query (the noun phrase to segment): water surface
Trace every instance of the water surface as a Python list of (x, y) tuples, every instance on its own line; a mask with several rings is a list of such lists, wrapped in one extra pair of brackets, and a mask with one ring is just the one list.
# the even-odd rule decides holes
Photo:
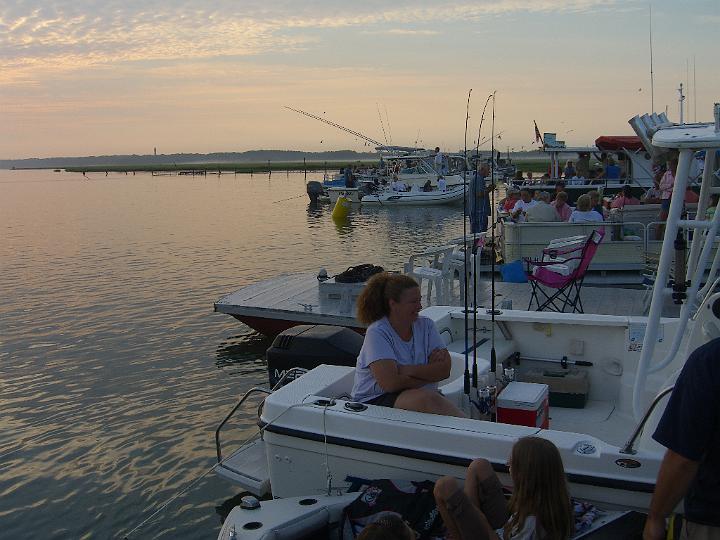
[[(308, 207), (303, 173), (201, 177), (57, 173), (50, 171), (0, 171), (0, 378), (0, 537), (113, 538), (127, 534), (169, 499), (178, 496), (156, 518), (132, 534), (131, 538), (215, 538), (220, 528), (220, 507), (240, 491), (208, 472), (215, 462), (214, 429), (246, 388), (267, 382), (263, 354), (271, 342), (228, 316), (212, 313), (212, 301), (242, 286), (283, 273), (326, 267), (331, 275), (351, 265), (368, 262), (399, 270), (411, 253), (462, 234), (461, 207), (366, 209), (352, 213), (346, 223), (334, 224), (329, 206)], [(225, 437), (236, 444), (255, 433), (253, 411), (240, 415)]]

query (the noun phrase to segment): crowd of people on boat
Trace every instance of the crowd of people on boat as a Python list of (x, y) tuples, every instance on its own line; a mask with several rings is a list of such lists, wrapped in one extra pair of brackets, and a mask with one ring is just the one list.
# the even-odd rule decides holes
[[(665, 539), (666, 519), (685, 496), (685, 516), (681, 520), (681, 538), (687, 540), (717, 540), (720, 536), (720, 375), (720, 337), (694, 351), (685, 365), (653, 437), (667, 449), (659, 474), (644, 532), (644, 540)], [(450, 354), (431, 319), (421, 316), (421, 293), (417, 282), (409, 276), (382, 272), (370, 279), (357, 301), (358, 319), (369, 326), (357, 361), (352, 396), (353, 401), (413, 411), (459, 417), (466, 415), (438, 391), (438, 383), (448, 378), (451, 371)], [(572, 506), (560, 453), (553, 443), (540, 437), (523, 437), (514, 444), (508, 462), (508, 470), (514, 487), (509, 502), (492, 465), (486, 459), (477, 459), (470, 464), (462, 486), (455, 477), (442, 477), (434, 485), (435, 502), (451, 539), (549, 540), (570, 538), (575, 531)], [(366, 528), (359, 538), (363, 540), (416, 538), (411, 529), (391, 517)], [(582, 202), (581, 212), (593, 212), (591, 197)]]

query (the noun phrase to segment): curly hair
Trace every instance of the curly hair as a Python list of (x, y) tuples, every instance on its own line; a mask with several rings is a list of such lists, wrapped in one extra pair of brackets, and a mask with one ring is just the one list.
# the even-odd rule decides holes
[(405, 290), (414, 288), (419, 286), (417, 282), (411, 277), (401, 274), (397, 274), (386, 272), (381, 272), (371, 277), (363, 290), (357, 300), (357, 317), (360, 322), (364, 324), (369, 324), (389, 315), (390, 310), (389, 305), (389, 299), (399, 301), (401, 295)]

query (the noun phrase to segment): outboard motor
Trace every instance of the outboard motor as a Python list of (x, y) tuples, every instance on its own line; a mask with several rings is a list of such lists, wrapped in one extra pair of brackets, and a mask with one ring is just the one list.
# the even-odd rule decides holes
[(323, 191), (323, 187), (321, 183), (317, 181), (309, 181), (306, 186), (306, 190), (312, 204), (316, 204), (320, 195), (321, 195)]
[(322, 364), (354, 366), (363, 343), (363, 336), (348, 328), (336, 326), (322, 325), (300, 325), (285, 330), (276, 337), (267, 352), (267, 360), (269, 380), (271, 388), (282, 378), (286, 371), (295, 367), (300, 367), (309, 370)]

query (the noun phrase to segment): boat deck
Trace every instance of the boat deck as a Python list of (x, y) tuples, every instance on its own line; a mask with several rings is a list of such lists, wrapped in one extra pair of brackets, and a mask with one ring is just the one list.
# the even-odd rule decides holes
[[(329, 324), (360, 328), (364, 327), (356, 320), (354, 300), (348, 296), (334, 299), (321, 296), (318, 279), (310, 272), (277, 276), (245, 287), (223, 297), (215, 303), (215, 311), (235, 316), (241, 320), (245, 318), (263, 318), (290, 321), (296, 324)], [(616, 287), (596, 286), (586, 283), (582, 287), (581, 297), (585, 313), (612, 315), (641, 315), (645, 314), (646, 291), (642, 289), (628, 289)], [(509, 283), (498, 281), (495, 285), (497, 306), (509, 300), (514, 309), (527, 309), (531, 293), (530, 285), (526, 283)], [(489, 281), (483, 281), (478, 285), (477, 300), (478, 306), (489, 307), (491, 302), (491, 285)], [(676, 316), (678, 310), (670, 304), (666, 309), (665, 316)], [(456, 291), (453, 301), (453, 305), (463, 305), (463, 300)], [(423, 286), (423, 306), (429, 306), (425, 288)]]

